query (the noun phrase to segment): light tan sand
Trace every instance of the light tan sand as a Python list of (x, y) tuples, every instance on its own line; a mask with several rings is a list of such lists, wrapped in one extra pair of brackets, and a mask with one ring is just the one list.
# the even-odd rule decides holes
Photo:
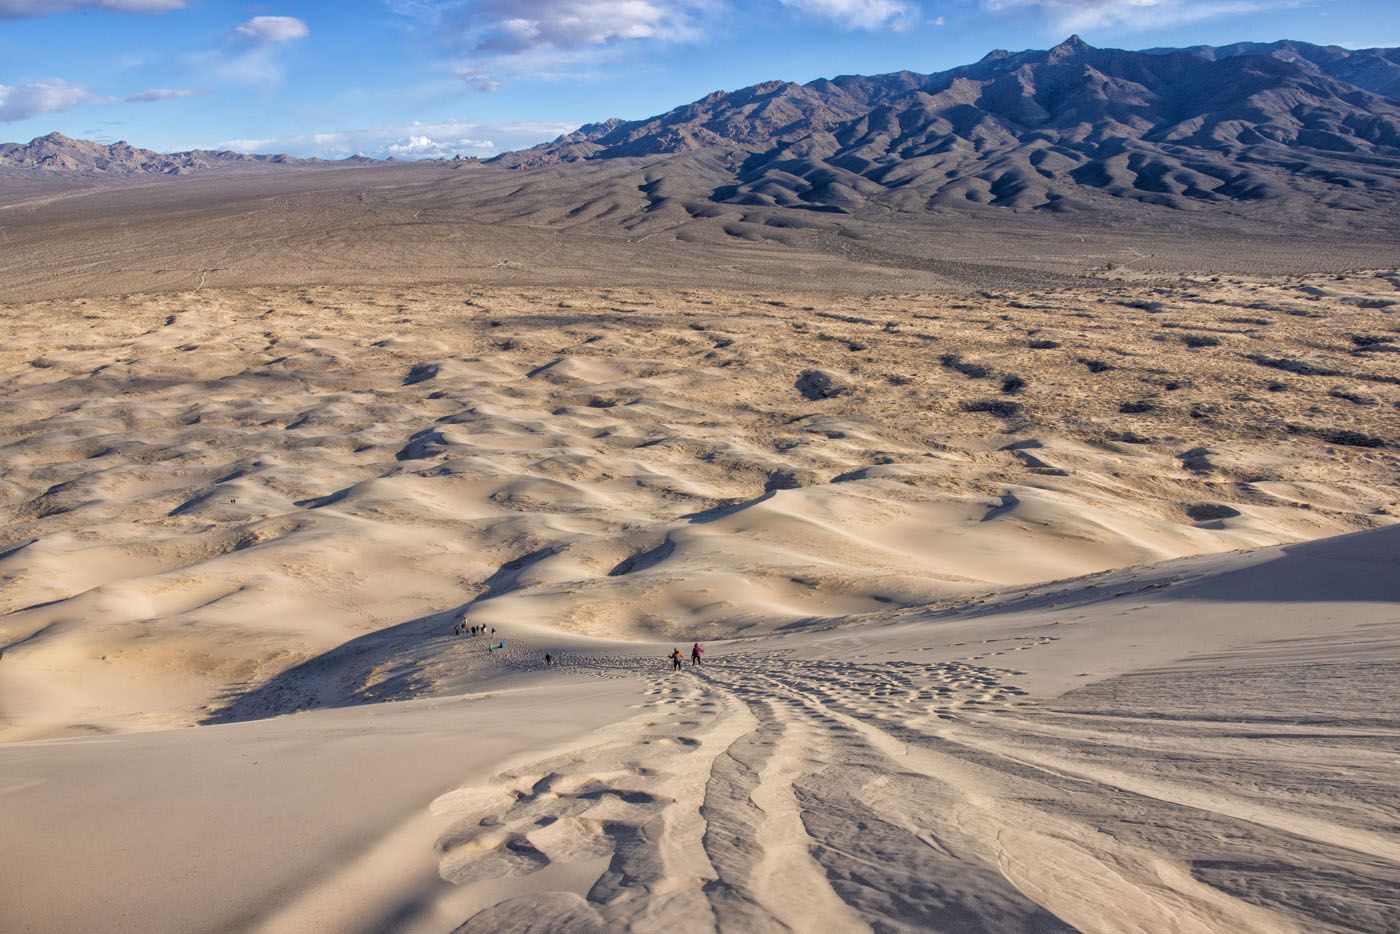
[[(460, 286), (207, 289), (2, 305), (0, 445), (0, 824), (4, 930), (617, 930), (930, 930), (1384, 930), (1397, 924), (1400, 628), (1397, 538), (1400, 376), (1393, 273), (1284, 278), (1186, 278), (980, 293), (843, 296), (801, 292)], [(704, 670), (668, 675), (660, 657), (699, 638), (712, 647)], [(451, 633), (462, 617), (498, 629), (504, 651)]]
[(0, 849), (10, 930), (374, 930), (655, 930), (952, 929), (975, 924), (1002, 930), (1385, 930), (1395, 922), (1400, 853), (1392, 823), (1400, 782), (1395, 679), (1400, 672), (1399, 537), (1390, 529), (1311, 544), (1114, 572), (946, 613), (917, 611), (854, 619), (839, 628), (716, 646), (701, 669), (668, 675), (652, 651), (566, 655), (563, 672), (515, 675), (517, 691), (355, 708), (192, 730), (10, 744), (0, 748), (0, 806), (23, 846)]

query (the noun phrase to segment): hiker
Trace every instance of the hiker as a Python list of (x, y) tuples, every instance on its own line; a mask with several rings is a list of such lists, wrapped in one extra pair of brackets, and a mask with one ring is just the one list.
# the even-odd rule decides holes
[(552, 655), (550, 653), (546, 653), (545, 657), (546, 667), (551, 667), (553, 663)]
[(672, 663), (672, 670), (677, 671), (681, 670), (683, 666), (682, 661), (682, 656), (680, 650), (677, 648), (672, 651), (669, 657)]
[(701, 665), (701, 657), (703, 654), (703, 650), (698, 642), (693, 645), (691, 653), (691, 662), (692, 666), (697, 666)]

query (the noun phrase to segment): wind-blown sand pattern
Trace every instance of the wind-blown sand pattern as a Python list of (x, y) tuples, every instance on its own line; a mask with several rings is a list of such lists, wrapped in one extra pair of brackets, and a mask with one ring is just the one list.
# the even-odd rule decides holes
[[(4, 306), (0, 576), (0, 817), (24, 845), (0, 849), (6, 930), (1318, 930), (1389, 930), (1400, 924), (1400, 706), (1400, 576), (1396, 276), (1385, 272), (1286, 278), (1185, 277), (948, 295), (481, 286), (238, 288)], [(701, 640), (706, 664), (672, 675), (661, 656)], [(462, 616), (497, 630), (504, 650), (452, 632)]]
[[(1075, 292), (969, 300), (905, 297), (836, 303), (697, 292), (666, 300), (640, 293), (302, 291), (292, 298), (257, 291), (130, 299), (95, 312), (83, 302), (16, 309), (19, 318), (50, 321), (27, 348), (8, 348), (6, 629), (26, 643), (10, 647), (6, 737), (23, 738), (143, 721), (158, 726), (276, 714), (341, 700), (413, 697), (457, 676), (420, 655), (419, 640), (449, 633), (453, 613), (524, 636), (706, 640), (782, 630), (892, 606), (913, 606), (1122, 565), (1345, 532), (1393, 522), (1400, 494), (1388, 440), (1400, 436), (1400, 380), (1388, 340), (1387, 279), (1361, 276), (1310, 302), (1306, 283), (1242, 284), (1203, 294), (1194, 287), (1116, 291), (1091, 303)], [(127, 707), (112, 707), (113, 681), (139, 680)]]

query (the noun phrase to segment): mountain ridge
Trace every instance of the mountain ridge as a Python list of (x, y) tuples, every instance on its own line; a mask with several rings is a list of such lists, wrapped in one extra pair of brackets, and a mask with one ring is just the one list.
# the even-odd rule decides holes
[[(58, 132), (52, 132), (25, 143), (0, 143), (0, 170), (4, 169), (56, 174), (93, 175), (113, 177), (126, 177), (142, 175), (183, 175), (212, 169), (336, 164), (326, 160), (301, 158), (283, 154), (247, 154), (224, 150), (193, 150), (171, 153), (162, 153), (133, 146), (125, 141), (108, 144), (72, 138)], [(338, 164), (365, 164), (381, 161), (355, 155), (345, 160), (338, 160)]]
[(1368, 211), (1400, 205), (1400, 102), (1354, 81), (1382, 90), (1400, 89), (1400, 50), (1348, 50), (1289, 41), (1139, 52), (1096, 48), (1073, 36), (1048, 50), (994, 51), (972, 64), (926, 75), (904, 71), (875, 76), (841, 76), (801, 84), (774, 81), (710, 95), (649, 119), (593, 123), (549, 143), (489, 160), (494, 164), (523, 169), (601, 159), (711, 152), (732, 175), (709, 193), (711, 202), (857, 214), (868, 204), (903, 213), (1009, 208), (1016, 211), (1074, 212), (1123, 201), (1187, 210), (1216, 205), (1289, 202), (1299, 209)]
[[(1138, 52), (1094, 48), (1076, 34), (1048, 50), (993, 50), (974, 63), (928, 74), (903, 70), (877, 75), (842, 75), (805, 82), (767, 81), (731, 91), (719, 90), (659, 115), (633, 121), (615, 117), (585, 125), (550, 142), (498, 155), (487, 161), (519, 167), (596, 157), (607, 149), (605, 157), (642, 154), (638, 141), (648, 128), (675, 127), (686, 118), (727, 108), (743, 107), (762, 98), (784, 98), (794, 104), (828, 108), (838, 119), (854, 117), (875, 105), (911, 93), (944, 91), (959, 78), (983, 80), (1041, 60), (1050, 64), (1092, 55), (1154, 56), (1185, 55), (1208, 62), (1254, 55), (1289, 62), (1307, 62), (1309, 71), (1335, 79), (1344, 73), (1357, 88), (1385, 97), (1400, 95), (1400, 49), (1347, 50), (1337, 46), (1318, 46), (1294, 40), (1260, 43), (1242, 42), (1220, 47), (1154, 48)], [(731, 143), (744, 143), (743, 137), (715, 134)], [(1370, 66), (1378, 62), (1394, 70), (1394, 74)], [(652, 144), (652, 151), (666, 151), (662, 145)], [(702, 136), (705, 142), (719, 142)]]

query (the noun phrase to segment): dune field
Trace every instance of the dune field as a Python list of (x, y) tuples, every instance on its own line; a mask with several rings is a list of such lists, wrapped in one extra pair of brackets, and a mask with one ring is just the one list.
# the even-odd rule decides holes
[[(0, 849), (6, 930), (118, 930), (1388, 930), (1400, 917), (1396, 807), (1400, 804), (1399, 577), (1399, 278), (1380, 271), (1302, 275), (1115, 275), (1029, 287), (894, 292), (445, 282), (413, 286), (259, 284), (37, 299), (4, 305), (0, 576), (0, 817), (23, 844)], [(705, 665), (673, 675), (663, 656), (701, 641)], [(503, 650), (452, 631), (461, 619), (494, 628)]]

